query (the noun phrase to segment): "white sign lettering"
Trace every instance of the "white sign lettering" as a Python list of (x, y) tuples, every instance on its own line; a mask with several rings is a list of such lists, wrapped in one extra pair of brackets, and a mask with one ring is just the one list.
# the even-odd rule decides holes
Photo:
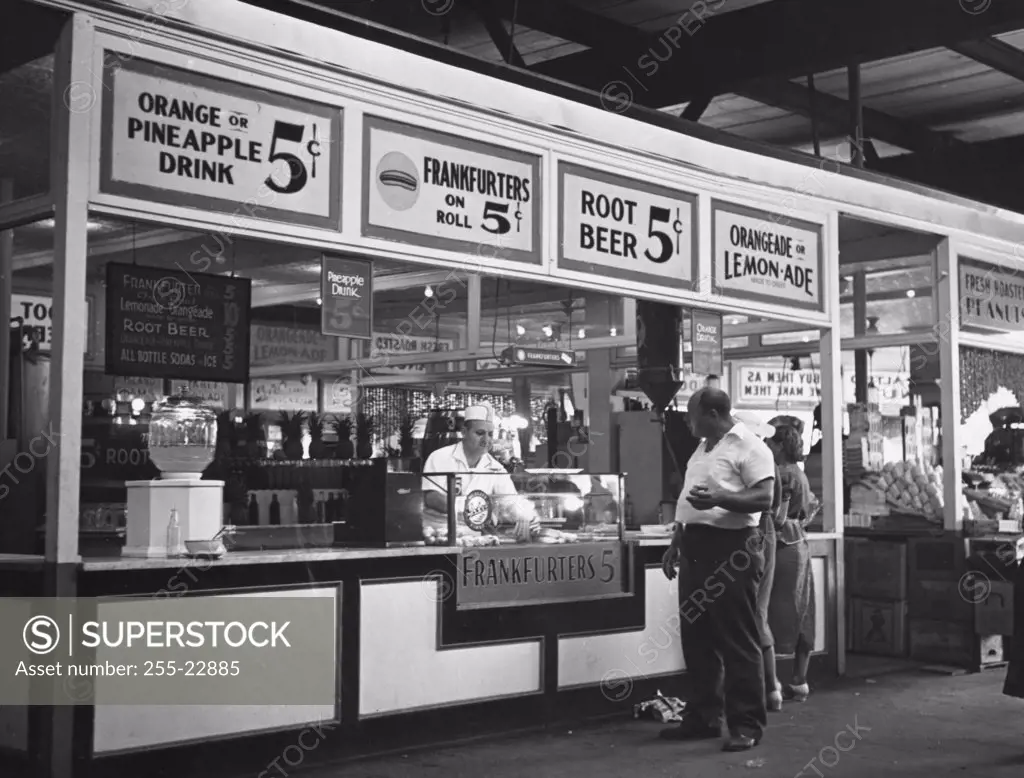
[(820, 246), (821, 226), (717, 202), (713, 209), (713, 285), (716, 292), (728, 296), (759, 300), (773, 304), (817, 310), (823, 310)]
[(205, 404), (220, 410), (230, 408), (229, 391), (229, 384), (225, 383), (204, 381), (173, 381), (172, 386), (172, 393), (177, 394), (187, 387), (189, 396), (200, 400)]
[(404, 335), (400, 333), (374, 333), (374, 343), (370, 358), (364, 366), (379, 374), (423, 374), (427, 372), (423, 365), (390, 365), (388, 357), (394, 355), (404, 355), (418, 353), (432, 353), (436, 351), (450, 351), (455, 349), (455, 340), (436, 340), (432, 337)]
[(538, 161), (531, 156), (431, 132), (405, 128), (377, 119), (368, 119), (370, 131), (366, 152), (365, 193), (369, 203), (364, 232), (371, 236), (411, 241), (490, 257), (507, 256), (540, 262), (526, 255), (538, 253), (535, 237), (539, 208)]
[(311, 380), (307, 383), (300, 379), (264, 379), (250, 381), (250, 409), (256, 411), (316, 412), (318, 405), (318, 386), (316, 381)]
[(251, 202), (252, 215), (266, 218), (271, 210), (329, 219), (339, 206), (332, 199), (332, 182), (340, 149), (332, 136), (332, 126), (338, 124), (336, 110), (248, 89), (239, 85), (217, 82), (183, 72), (177, 78), (169, 68), (158, 68), (142, 62), (130, 62), (111, 71), (112, 87), (109, 139), (105, 139), (110, 189), (117, 194), (126, 186), (143, 186), (187, 196), (219, 200), (234, 211)]
[[(738, 407), (805, 406), (810, 409), (821, 401), (821, 371), (805, 369), (796, 371), (760, 365), (738, 365), (738, 390), (734, 400)], [(879, 393), (879, 404), (882, 411), (891, 414), (898, 413), (898, 409), (907, 403), (909, 388), (909, 373), (890, 372), (873, 372), (872, 378)], [(856, 391), (855, 374), (845, 371), (843, 380), (844, 402), (854, 402)]]
[(561, 242), (560, 265), (571, 269), (600, 272), (608, 275), (637, 278), (637, 274), (653, 276), (660, 282), (675, 286), (690, 286), (694, 276), (694, 227), (695, 197), (573, 166), (562, 165)]
[(1024, 330), (1024, 277), (1017, 275), (1012, 269), (961, 260), (959, 264), (961, 324), (1004, 332)]
[[(11, 303), (11, 325), (28, 326), (35, 328), (39, 343), (39, 350), (48, 354), (51, 350), (53, 339), (53, 323), (52, 298), (41, 296), (17, 294), (12, 294)], [(89, 335), (86, 340), (85, 351), (88, 352), (93, 328), (90, 301), (87, 297), (86, 306)]]
[(331, 361), (337, 358), (337, 338), (323, 335), (318, 329), (258, 324), (253, 324), (250, 329), (251, 366), (260, 366), (290, 364), (302, 364)]

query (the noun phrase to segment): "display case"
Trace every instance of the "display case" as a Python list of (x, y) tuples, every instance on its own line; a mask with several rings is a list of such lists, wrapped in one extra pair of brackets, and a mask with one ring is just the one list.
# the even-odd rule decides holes
[[(425, 474), (422, 478), (423, 500), (423, 540), (430, 545), (453, 545), (463, 547), (486, 547), (529, 544), (548, 545), (593, 542), (621, 542), (624, 533), (623, 476), (616, 474), (585, 474), (577, 472), (547, 470), (517, 473), (445, 473)], [(448, 510), (439, 511), (443, 500)]]

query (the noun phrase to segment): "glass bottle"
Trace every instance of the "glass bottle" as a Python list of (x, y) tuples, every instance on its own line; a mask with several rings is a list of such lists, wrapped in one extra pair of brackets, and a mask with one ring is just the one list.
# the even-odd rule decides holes
[(269, 508), (269, 521), (270, 525), (281, 525), (281, 507), (276, 492), (272, 496), (271, 502)]
[(175, 558), (181, 556), (182, 547), (181, 530), (177, 509), (176, 507), (171, 509), (166, 535), (166, 553), (168, 558)]

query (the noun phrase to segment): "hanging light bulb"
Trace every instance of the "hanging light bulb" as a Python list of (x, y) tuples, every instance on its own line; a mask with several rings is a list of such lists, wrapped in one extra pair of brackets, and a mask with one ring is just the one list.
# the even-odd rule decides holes
[(611, 337), (616, 337), (617, 335), (617, 328), (615, 327), (611, 327), (610, 329), (610, 333)]
[(424, 296), (427, 298), (432, 298), (434, 295), (434, 291), (431, 285), (427, 285), (424, 290)]
[(586, 331), (585, 328), (580, 328), (578, 332), (578, 338), (581, 339), (585, 339), (586, 335)]
[(914, 289), (910, 289), (906, 291), (906, 296), (909, 298), (913, 298), (917, 295)]
[(516, 332), (518, 336), (521, 336), (525, 335), (526, 331), (525, 327), (521, 324), (517, 324), (516, 327)]
[(553, 329), (551, 325), (544, 325), (542, 329), (543, 334), (548, 338), (551, 338), (553, 334)]
[(321, 297), (317, 297), (316, 300), (316, 304), (319, 306), (323, 305), (322, 304), (322, 299)]

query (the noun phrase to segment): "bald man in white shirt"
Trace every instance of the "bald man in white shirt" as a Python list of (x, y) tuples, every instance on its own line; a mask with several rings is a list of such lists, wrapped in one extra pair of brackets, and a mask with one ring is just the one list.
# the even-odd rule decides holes
[(763, 540), (758, 530), (761, 514), (772, 506), (775, 468), (773, 453), (753, 432), (733, 418), (729, 395), (718, 389), (704, 387), (692, 396), (687, 407), (691, 431), (703, 440), (688, 462), (683, 490), (677, 503), (675, 536), (663, 559), (664, 574), (671, 580), (680, 564), (679, 594), (683, 650), (692, 693), (682, 725), (661, 732), (669, 740), (696, 740), (720, 737), (723, 712), (730, 736), (723, 750), (744, 751), (759, 744), (767, 721), (762, 652), (757, 617), (757, 587), (765, 569)]

